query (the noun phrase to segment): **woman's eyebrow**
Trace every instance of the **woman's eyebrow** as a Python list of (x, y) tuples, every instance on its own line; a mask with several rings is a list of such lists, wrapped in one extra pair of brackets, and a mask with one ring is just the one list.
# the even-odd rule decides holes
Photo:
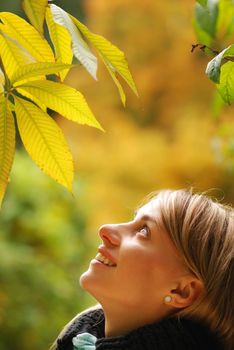
[(158, 225), (158, 224), (155, 218), (146, 214), (145, 214), (139, 218), (144, 221), (150, 221), (157, 225)]
[[(158, 228), (159, 226), (159, 224), (155, 218), (147, 214), (143, 214), (142, 216), (139, 216), (139, 220), (146, 221), (150, 221), (154, 223)], [(138, 213), (138, 211), (136, 211), (135, 214), (135, 219)]]

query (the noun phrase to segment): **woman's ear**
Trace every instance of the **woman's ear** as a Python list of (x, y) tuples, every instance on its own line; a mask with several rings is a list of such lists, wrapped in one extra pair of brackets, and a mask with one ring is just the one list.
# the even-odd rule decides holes
[(201, 294), (203, 290), (203, 284), (199, 279), (194, 276), (188, 275), (182, 277), (176, 288), (171, 290), (170, 292), (171, 298), (170, 305), (176, 308), (184, 308), (189, 306), (193, 304)]

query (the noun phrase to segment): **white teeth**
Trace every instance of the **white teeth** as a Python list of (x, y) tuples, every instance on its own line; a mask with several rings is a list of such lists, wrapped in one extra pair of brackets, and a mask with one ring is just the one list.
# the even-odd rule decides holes
[(102, 262), (104, 261), (105, 257), (100, 254), (99, 252), (96, 257), (96, 259)]
[(98, 253), (95, 258), (99, 261), (105, 264), (106, 265), (111, 266), (115, 266), (115, 264), (107, 258), (100, 253)]

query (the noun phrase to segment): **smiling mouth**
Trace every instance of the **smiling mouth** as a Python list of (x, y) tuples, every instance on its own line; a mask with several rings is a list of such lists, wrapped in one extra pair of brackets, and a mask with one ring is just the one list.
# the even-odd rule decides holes
[(105, 265), (109, 266), (110, 267), (114, 267), (117, 265), (114, 263), (99, 252), (96, 256), (95, 259), (104, 264)]

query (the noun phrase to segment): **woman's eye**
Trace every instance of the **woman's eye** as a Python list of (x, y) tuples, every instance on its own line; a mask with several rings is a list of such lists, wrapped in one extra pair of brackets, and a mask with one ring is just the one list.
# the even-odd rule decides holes
[(150, 234), (150, 230), (149, 230), (148, 226), (145, 225), (138, 231), (147, 238), (148, 238)]

